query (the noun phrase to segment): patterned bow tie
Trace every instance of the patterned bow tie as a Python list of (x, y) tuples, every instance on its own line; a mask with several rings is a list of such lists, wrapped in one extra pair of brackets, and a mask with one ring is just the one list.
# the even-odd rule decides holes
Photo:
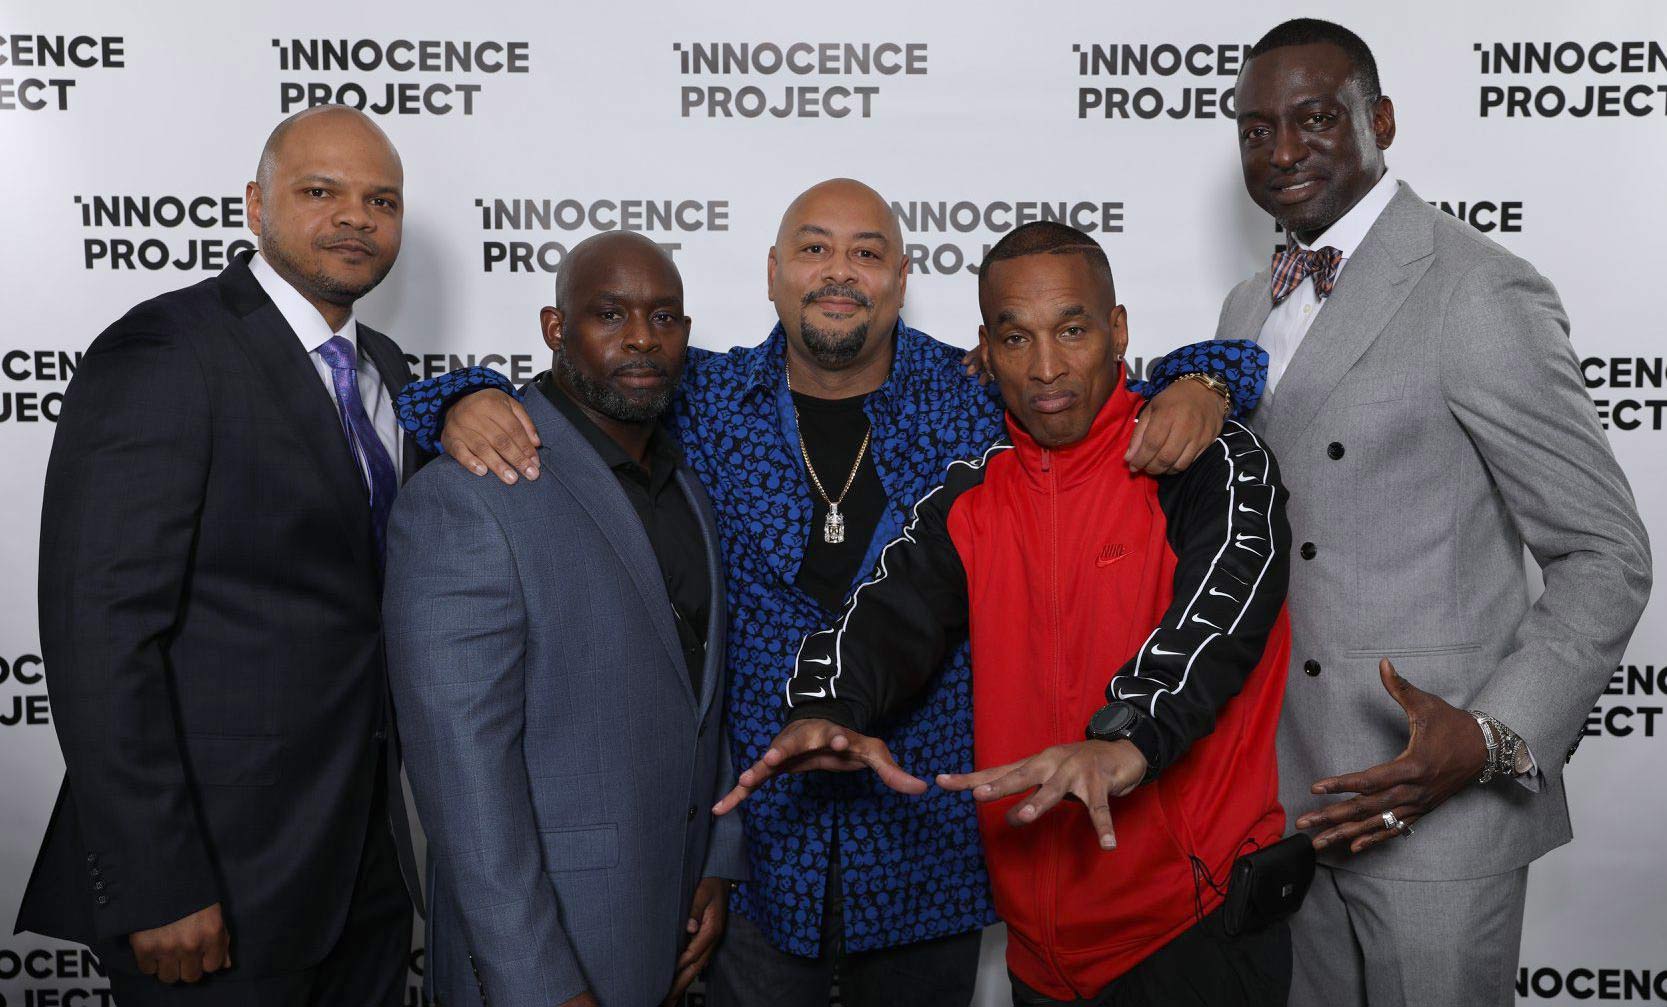
[(1332, 291), (1344, 256), (1341, 250), (1330, 246), (1309, 250), (1287, 246), (1285, 250), (1275, 253), (1272, 263), (1271, 290), (1273, 303), (1277, 305), (1292, 293), (1306, 277), (1312, 275), (1314, 289), (1319, 298), (1326, 299)]

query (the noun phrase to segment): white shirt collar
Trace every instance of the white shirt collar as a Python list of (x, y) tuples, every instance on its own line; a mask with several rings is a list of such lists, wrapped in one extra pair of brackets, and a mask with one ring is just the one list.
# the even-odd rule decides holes
[(268, 263), (257, 251), (250, 259), (250, 270), (301, 342), (304, 350), (311, 354), (335, 336), (343, 336), (353, 347), (356, 358), (358, 354), (356, 335), (356, 314), (351, 312), (341, 328), (332, 332), (322, 314)]
[(1315, 239), (1311, 245), (1304, 244), (1297, 238), (1297, 244), (1305, 248), (1320, 248), (1328, 246), (1340, 249), (1345, 259), (1352, 257), (1372, 226), (1397, 193), (1398, 181), (1387, 169), (1381, 179), (1346, 213)]

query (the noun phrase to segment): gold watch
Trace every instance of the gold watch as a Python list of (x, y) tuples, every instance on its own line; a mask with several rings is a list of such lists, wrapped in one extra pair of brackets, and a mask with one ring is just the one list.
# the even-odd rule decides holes
[(1231, 412), (1233, 403), (1230, 385), (1225, 380), (1214, 374), (1206, 372), (1190, 372), (1179, 377), (1176, 381), (1194, 381), (1202, 384), (1223, 398), (1227, 412)]

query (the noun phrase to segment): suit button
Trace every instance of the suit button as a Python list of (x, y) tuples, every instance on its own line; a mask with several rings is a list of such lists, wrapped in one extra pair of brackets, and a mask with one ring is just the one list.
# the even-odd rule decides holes
[(1300, 555), (1305, 560), (1312, 560), (1318, 552), (1313, 542), (1304, 542), (1300, 548)]
[(101, 877), (101, 870), (96, 867), (90, 869), (90, 875), (96, 879)]
[(96, 903), (101, 906), (108, 904), (108, 897), (100, 894), (96, 899)]
[(1304, 664), (1304, 672), (1312, 678), (1321, 674), (1322, 668), (1318, 662), (1312, 659), (1307, 659)]
[(687, 811), (687, 817), (689, 821), (693, 821), (697, 816), (697, 806), (691, 805)]
[(98, 854), (94, 853), (89, 853), (86, 859), (89, 864), (95, 864), (98, 860)]
[(1335, 460), (1339, 460), (1344, 457), (1345, 449), (1343, 445), (1339, 442), (1331, 442), (1327, 449), (1327, 454), (1330, 459)]
[(103, 891), (106, 887), (104, 881), (96, 881), (93, 886), (96, 891)]

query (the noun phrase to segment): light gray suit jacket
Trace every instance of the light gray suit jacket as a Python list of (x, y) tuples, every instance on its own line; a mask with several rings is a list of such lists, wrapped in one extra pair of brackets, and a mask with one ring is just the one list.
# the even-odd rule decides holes
[(584, 438), (540, 393), (524, 401), (542, 439), (540, 481), (507, 486), (446, 461), (427, 466), (404, 487), (390, 517), (384, 610), (390, 674), (409, 777), (428, 840), (430, 899), (425, 977), (427, 995), (450, 1007), (488, 1001), (495, 1007), (553, 1007), (588, 989), (607, 1007), (657, 1004), (669, 990), (694, 888), (703, 876), (746, 877), (739, 815), (712, 822), (708, 809), (734, 781), (723, 730), (725, 609), (721, 562), (710, 503), (691, 471), (677, 472), (704, 534), (712, 597), (701, 696), (690, 686), (659, 565), (640, 522), (614, 475)]
[[(1385, 878), (1438, 880), (1479, 877), (1517, 868), (1572, 838), (1561, 772), (1565, 758), (1621, 656), (1649, 596), (1651, 564), (1646, 532), (1581, 379), (1564, 312), (1552, 285), (1525, 262), (1422, 200), (1403, 183), (1342, 272), (1273, 395), (1251, 422), (1278, 452), (1287, 487), (1293, 543), (1313, 543), (1313, 558), (1293, 560), (1289, 599), (1294, 644), (1279, 740), (1281, 795), (1291, 820), (1328, 800), (1308, 793), (1314, 780), (1393, 759), (1408, 740), (1405, 715), (1380, 684), (1376, 663), (1387, 655), (1408, 681), (1461, 707), (1490, 713), (1527, 740), (1541, 775), (1538, 792), (1508, 780), (1469, 787), (1418, 824), (1413, 838), (1382, 844), (1360, 857), (1328, 856), (1334, 865)], [(1266, 270), (1234, 288), (1223, 307), (1217, 338), (1255, 340), (1272, 307)], [(1525, 544), (1544, 574), (1545, 592), (1533, 605), (1522, 553)]]

